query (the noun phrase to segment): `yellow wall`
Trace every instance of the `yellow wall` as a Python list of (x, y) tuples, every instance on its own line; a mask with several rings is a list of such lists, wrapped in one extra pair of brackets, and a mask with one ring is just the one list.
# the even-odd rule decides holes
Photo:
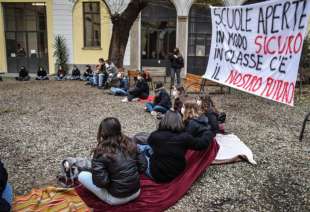
[[(47, 30), (48, 36), (47, 34), (48, 44), (48, 52), (49, 58), (48, 56), (49, 64), (49, 71), (51, 74), (55, 72), (53, 62), (53, 12), (52, 14), (53, 8), (53, 0), (0, 0), (0, 4), (5, 2), (16, 3), (37, 2), (42, 2), (46, 3), (46, 7), (47, 25)], [(4, 23), (3, 8), (1, 4), (0, 11), (0, 72), (7, 72), (7, 67), (6, 48), (5, 44)]]
[[(108, 57), (109, 48), (111, 36), (111, 27), (110, 16), (107, 8), (103, 1), (99, 0), (78, 0), (75, 5), (73, 9), (73, 64), (94, 64), (98, 63), (98, 58), (103, 58), (107, 59)], [(84, 41), (83, 10), (83, 2), (100, 2), (100, 6), (101, 10), (100, 9), (101, 21), (101, 48), (93, 49), (95, 48), (84, 48)]]

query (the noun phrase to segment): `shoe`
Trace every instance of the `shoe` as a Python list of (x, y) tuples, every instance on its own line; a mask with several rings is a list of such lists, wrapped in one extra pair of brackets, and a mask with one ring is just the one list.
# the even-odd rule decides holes
[(133, 102), (135, 102), (139, 101), (139, 98), (136, 98), (132, 99)]
[(153, 116), (157, 116), (157, 112), (156, 111), (152, 111), (151, 114)]
[(128, 98), (127, 97), (123, 99), (120, 101), (124, 103), (127, 102), (128, 102)]

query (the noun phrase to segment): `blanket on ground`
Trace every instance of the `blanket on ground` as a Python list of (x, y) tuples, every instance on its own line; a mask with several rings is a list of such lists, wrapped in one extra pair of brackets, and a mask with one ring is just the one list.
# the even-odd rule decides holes
[(183, 174), (178, 177), (169, 183), (163, 184), (158, 184), (149, 179), (142, 176), (141, 179), (141, 194), (139, 198), (134, 201), (124, 205), (118, 206), (111, 206), (101, 201), (95, 196), (91, 193), (85, 188), (81, 186), (77, 187), (76, 190), (79, 195), (89, 207), (94, 209), (94, 211), (103, 211), (124, 212), (122, 211), (131, 212), (136, 212), (140, 211), (153, 212), (162, 211), (174, 205), (177, 201), (183, 197), (190, 188), (191, 186), (201, 174), (203, 174), (207, 168), (208, 168), (215, 158), (219, 149), (218, 143), (214, 140), (207, 151), (188, 151), (186, 155), (187, 163), (186, 169)]
[(35, 212), (64, 211), (87, 212), (91, 212), (91, 210), (83, 201), (78, 195), (74, 189), (66, 189), (60, 188), (49, 187), (42, 189), (33, 189), (28, 195), (22, 196), (17, 196), (14, 200), (13, 207), (13, 211), (16, 212), (28, 211)]
[(139, 101), (140, 103), (144, 103), (153, 102), (155, 97), (153, 96), (148, 96), (148, 98), (146, 99), (139, 99)]
[(139, 198), (127, 204), (119, 206), (111, 206), (105, 203), (100, 200), (81, 185), (73, 189), (68, 189), (49, 187), (41, 189), (33, 189), (28, 195), (16, 197), (13, 204), (13, 211), (33, 211), (38, 212), (61, 211), (89, 212), (92, 211), (124, 211), (129, 212), (140, 211), (153, 212), (162, 211), (174, 205), (177, 201), (183, 197), (199, 176), (205, 172), (215, 158), (220, 147), (214, 139), (207, 151), (188, 151), (186, 155), (187, 163), (186, 171), (170, 183), (162, 184), (158, 184), (142, 176), (141, 179), (141, 194)]
[(229, 163), (238, 162), (242, 160), (245, 160), (254, 165), (256, 164), (256, 162), (253, 157), (253, 154), (250, 148), (243, 143), (236, 135), (232, 134), (216, 134), (216, 139), (220, 147), (215, 160), (212, 164), (222, 164)]

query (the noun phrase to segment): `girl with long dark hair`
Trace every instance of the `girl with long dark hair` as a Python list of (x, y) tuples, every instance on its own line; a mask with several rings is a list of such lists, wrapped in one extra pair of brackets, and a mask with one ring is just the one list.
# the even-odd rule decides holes
[(93, 151), (92, 168), (92, 172), (81, 172), (78, 178), (82, 185), (83, 185), (103, 201), (112, 205), (117, 205), (124, 204), (137, 198), (140, 193), (140, 180), (139, 173), (145, 172), (146, 164), (145, 158), (137, 150), (137, 145), (128, 137), (122, 133), (120, 122), (115, 118), (106, 118), (100, 124), (97, 136), (98, 145)]

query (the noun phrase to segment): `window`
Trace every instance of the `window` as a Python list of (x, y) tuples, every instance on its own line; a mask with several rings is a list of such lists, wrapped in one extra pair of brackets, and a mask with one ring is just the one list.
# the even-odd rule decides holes
[(101, 45), (101, 35), (100, 10), (100, 3), (98, 2), (84, 2), (83, 4), (83, 8), (84, 28), (84, 47), (100, 47)]

